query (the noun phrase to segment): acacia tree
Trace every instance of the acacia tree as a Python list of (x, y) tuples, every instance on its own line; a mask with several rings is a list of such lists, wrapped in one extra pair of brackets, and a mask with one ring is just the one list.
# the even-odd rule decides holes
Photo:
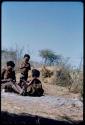
[(59, 63), (60, 59), (61, 61), (61, 56), (60, 55), (56, 55), (55, 52), (51, 51), (53, 50), (48, 49), (44, 49), (39, 51), (39, 55), (41, 56), (44, 61), (44, 64), (47, 65), (52, 65), (56, 63), (56, 64)]

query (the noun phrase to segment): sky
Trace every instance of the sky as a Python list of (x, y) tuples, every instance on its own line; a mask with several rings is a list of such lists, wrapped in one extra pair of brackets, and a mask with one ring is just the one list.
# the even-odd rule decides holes
[(2, 28), (1, 37), (2, 49), (8, 48), (7, 49), (18, 47), (19, 48), (25, 47), (24, 48), (24, 53), (25, 53), (29, 52), (31, 56), (31, 59), (39, 62), (41, 61), (41, 57), (39, 55), (39, 50), (44, 49), (50, 49), (58, 54), (62, 55), (65, 57), (70, 57), (70, 63), (73, 65), (78, 66), (82, 56), (83, 58), (83, 4), (80, 2), (3, 2), (2, 5), (2, 17), (1, 24), (2, 22), (1, 30)]

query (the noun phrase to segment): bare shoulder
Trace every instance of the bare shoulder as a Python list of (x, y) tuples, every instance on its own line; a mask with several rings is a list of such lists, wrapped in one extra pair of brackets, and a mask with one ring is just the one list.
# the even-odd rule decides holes
[(6, 70), (4, 67), (1, 71), (1, 72), (5, 72)]
[(38, 79), (34, 79), (34, 82), (39, 84), (40, 83), (42, 82)]

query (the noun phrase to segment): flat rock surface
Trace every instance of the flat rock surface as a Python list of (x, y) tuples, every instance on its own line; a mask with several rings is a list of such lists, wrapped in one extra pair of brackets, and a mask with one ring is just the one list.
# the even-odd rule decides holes
[(59, 120), (64, 119), (69, 119), (74, 121), (75, 120), (83, 120), (83, 103), (77, 98), (66, 98), (62, 96), (51, 96), (47, 95), (40, 97), (21, 96), (17, 95), (18, 94), (11, 93), (1, 92), (1, 110), (4, 111), (8, 111), (8, 112), (17, 114), (21, 113), (25, 113), (41, 116), (45, 117)]

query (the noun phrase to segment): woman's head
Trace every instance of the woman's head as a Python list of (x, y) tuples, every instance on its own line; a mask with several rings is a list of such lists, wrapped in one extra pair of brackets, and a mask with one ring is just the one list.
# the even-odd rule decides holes
[(6, 63), (7, 67), (8, 70), (12, 70), (15, 66), (15, 65), (13, 61), (9, 61)]

